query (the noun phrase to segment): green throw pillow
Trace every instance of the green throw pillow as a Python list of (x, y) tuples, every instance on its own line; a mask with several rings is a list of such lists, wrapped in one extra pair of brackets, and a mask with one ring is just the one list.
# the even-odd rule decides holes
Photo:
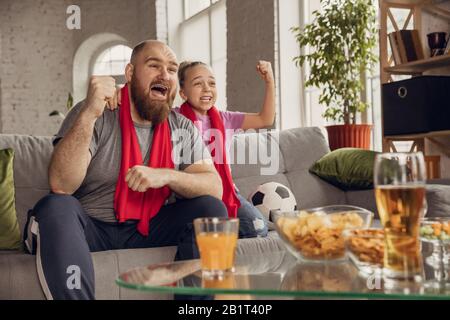
[(354, 190), (369, 189), (373, 187), (373, 171), (376, 152), (367, 150), (351, 148), (342, 148), (329, 153), (319, 160), (310, 168), (310, 172), (316, 175), (330, 183), (344, 190)]
[(0, 150), (0, 226), (0, 250), (5, 250), (3, 249), (12, 250), (19, 249), (21, 246), (20, 232), (16, 214), (15, 203), (15, 193), (13, 175), (13, 167), (14, 151), (10, 148), (5, 150)]

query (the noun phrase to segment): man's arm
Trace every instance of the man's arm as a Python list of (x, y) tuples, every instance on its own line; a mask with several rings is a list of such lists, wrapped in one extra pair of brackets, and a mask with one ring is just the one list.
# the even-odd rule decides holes
[(89, 149), (90, 144), (93, 134), (95, 123), (95, 119), (90, 118), (88, 114), (82, 110), (78, 116), (74, 124), (65, 136), (55, 147), (51, 160), (49, 168), (49, 182), (51, 191), (58, 194), (73, 194), (80, 186), (85, 177), (91, 159), (91, 155)]
[(127, 174), (126, 179), (127, 184), (133, 191), (144, 192), (151, 188), (159, 188), (167, 186), (173, 191), (185, 198), (189, 199), (201, 196), (209, 195), (217, 198), (221, 200), (223, 190), (221, 180), (211, 160), (202, 160), (187, 167), (183, 172), (169, 169), (157, 169), (144, 166), (136, 166), (130, 169)]
[(221, 179), (214, 166), (211, 160), (204, 160), (200, 163), (194, 164), (186, 168), (184, 172), (176, 171), (174, 175), (171, 175), (171, 180), (168, 185), (176, 193), (186, 198), (193, 198), (204, 195), (209, 195), (217, 198), (221, 200), (223, 191)]
[(80, 186), (84, 179), (91, 160), (91, 156), (89, 148), (93, 135), (96, 120), (103, 114), (107, 100), (113, 98), (115, 91), (115, 80), (111, 77), (92, 77), (89, 86), (88, 97), (85, 103), (71, 128), (57, 144), (53, 153), (49, 168), (49, 182), (51, 191), (58, 194), (73, 194)]

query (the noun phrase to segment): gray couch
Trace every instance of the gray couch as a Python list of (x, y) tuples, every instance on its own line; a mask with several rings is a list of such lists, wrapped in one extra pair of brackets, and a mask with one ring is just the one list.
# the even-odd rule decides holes
[[(364, 207), (370, 210), (376, 211), (373, 191), (363, 191), (345, 192), (310, 174), (308, 168), (329, 151), (327, 141), (319, 128), (300, 128), (280, 132), (280, 134), (250, 134), (240, 135), (235, 139), (234, 150), (245, 148), (247, 152), (256, 140), (259, 154), (267, 154), (268, 148), (279, 155), (279, 166), (273, 175), (261, 175), (261, 168), (268, 167), (266, 162), (260, 160), (253, 164), (232, 164), (233, 180), (246, 198), (259, 184), (271, 181), (275, 181), (290, 187), (296, 198), (299, 207), (304, 208), (336, 204), (350, 204)], [(11, 148), (15, 149), (14, 171), (16, 198), (16, 207), (21, 231), (24, 227), (27, 212), (40, 198), (48, 193), (47, 168), (52, 150), (51, 138), (14, 135), (0, 135), (0, 149)], [(174, 258), (176, 248), (172, 247), (161, 248), (105, 251), (92, 254), (95, 269), (97, 299), (155, 299), (170, 298), (170, 296), (153, 295), (120, 288), (115, 283), (116, 276), (133, 267), (170, 261)], [(18, 251), (0, 251), (0, 299), (44, 299), (37, 275), (35, 257)], [(261, 253), (272, 251), (285, 250), (275, 232), (271, 232), (267, 238), (243, 239), (238, 242), (238, 254)], [(255, 151), (253, 148), (246, 156), (254, 156)]]

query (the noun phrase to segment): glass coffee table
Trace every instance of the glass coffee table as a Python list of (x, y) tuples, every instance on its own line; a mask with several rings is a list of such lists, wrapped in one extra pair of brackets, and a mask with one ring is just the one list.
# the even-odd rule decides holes
[(130, 270), (120, 275), (115, 282), (122, 287), (147, 292), (197, 296), (215, 296), (217, 300), (230, 298), (237, 299), (290, 299), (294, 298), (337, 299), (450, 299), (450, 292), (449, 287), (441, 282), (437, 286), (435, 281), (436, 271), (430, 266), (425, 264), (422, 283), (411, 284), (406, 287), (389, 289), (384, 288), (382, 278), (376, 275), (368, 276), (360, 273), (358, 269), (349, 261), (320, 263), (308, 263), (298, 261), (286, 251), (280, 251), (254, 255), (236, 255), (236, 271), (220, 280), (210, 280), (202, 278), (199, 260), (193, 260), (161, 264), (157, 264)]

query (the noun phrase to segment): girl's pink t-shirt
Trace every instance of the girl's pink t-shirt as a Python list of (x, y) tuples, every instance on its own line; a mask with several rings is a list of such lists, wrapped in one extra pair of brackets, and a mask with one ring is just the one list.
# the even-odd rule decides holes
[[(239, 112), (223, 111), (219, 111), (224, 124), (225, 134), (226, 134), (225, 141), (226, 142), (228, 159), (229, 159), (229, 153), (233, 136), (236, 130), (241, 129), (245, 117), (245, 113)], [(211, 129), (211, 123), (209, 117), (206, 115), (200, 115), (196, 113), (197, 118), (201, 125), (196, 124), (196, 126), (199, 130), (205, 144), (208, 145), (210, 140), (210, 134), (209, 129)], [(176, 107), (172, 109), (179, 114), (180, 112), (180, 107)]]

